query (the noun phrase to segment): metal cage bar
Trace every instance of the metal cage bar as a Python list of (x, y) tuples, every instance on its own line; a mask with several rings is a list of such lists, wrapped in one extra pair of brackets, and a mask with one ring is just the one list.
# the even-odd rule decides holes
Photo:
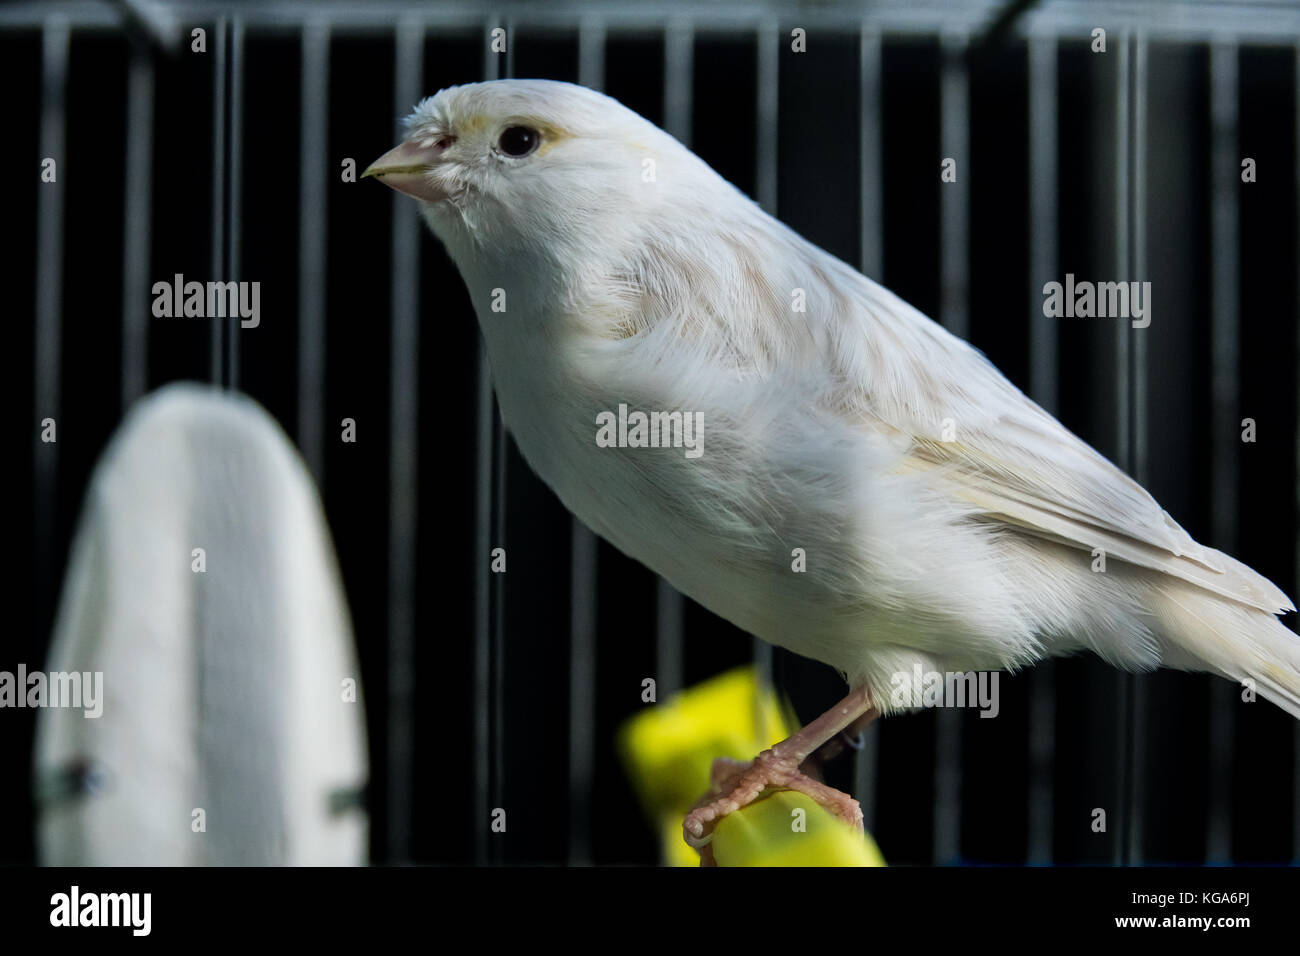
[[(237, 281), (242, 270), (242, 151), (244, 104), (244, 68), (245, 26), (242, 16), (233, 16), (227, 26), (229, 50), (229, 108), (227, 117), (224, 252), (224, 268), (213, 275), (227, 275)], [(230, 315), (223, 324), (225, 328), (222, 384), (228, 388), (235, 388), (239, 381), (239, 338), (241, 326), (240, 315)]]
[[(476, 811), (485, 813), (505, 806), (505, 575), (490, 573), (490, 552), (497, 547), (506, 548), (508, 438), (497, 407), (485, 345), (480, 343), (477, 373), (478, 389), (478, 450), (476, 508), (478, 522), (476, 588), (475, 685), (478, 692), (475, 702), (475, 771)], [(481, 22), (485, 80), (513, 76), (514, 23), (491, 17)], [(501, 862), (501, 842), (489, 841), (486, 826), (475, 828), (475, 858), (477, 862)], [(502, 54), (493, 50), (493, 30), (504, 30), (506, 43)]]
[[(1131, 234), (1129, 276), (1136, 278), (1148, 275), (1146, 240), (1146, 203), (1148, 64), (1148, 41), (1140, 29), (1132, 36), (1131, 122), (1128, 138), (1130, 175), (1129, 226)], [(1128, 789), (1125, 795), (1129, 822), (1126, 862), (1139, 865), (1144, 859), (1144, 809), (1141, 799), (1145, 791), (1147, 727), (1147, 680), (1140, 674), (1131, 675)], [(1148, 396), (1147, 331), (1125, 323), (1120, 334), (1130, 340), (1129, 407), (1130, 473), (1141, 484), (1148, 484)]]
[(148, 327), (149, 306), (146, 293), (149, 288), (152, 159), (154, 118), (155, 77), (153, 55), (143, 42), (133, 45), (128, 66), (126, 156), (123, 244), (122, 370), (120, 388), (122, 412), (146, 392), (149, 348)]
[[(883, 95), (881, 61), (882, 39), (879, 30), (867, 21), (859, 28), (859, 177), (860, 199), (859, 214), (860, 266), (863, 274), (879, 282), (883, 277), (883, 145), (881, 131), (883, 112), (882, 99)], [(862, 738), (862, 746), (854, 755), (854, 794), (862, 809), (865, 829), (870, 833), (875, 827), (877, 804), (876, 785), (881, 727), (877, 719), (869, 725)]]
[[(42, 28), (41, 103), (39, 142), (41, 160), (54, 160), (54, 179), (41, 183), (37, 196), (36, 277), (34, 348), (34, 410), (37, 421), (53, 420), (57, 425), (61, 412), (61, 392), (63, 259), (67, 120), (67, 81), (71, 24), (62, 17), (51, 17)], [(55, 534), (58, 511), (57, 493), (60, 461), (58, 441), (43, 442), (38, 431), (34, 451), (34, 526), (36, 549), (36, 578), (43, 605), (52, 600), (55, 574)]]
[[(1054, 280), (1058, 269), (1059, 188), (1058, 95), (1058, 45), (1054, 34), (1034, 34), (1028, 40), (1028, 75), (1030, 214), (1029, 284), (1030, 316), (1030, 392), (1035, 401), (1054, 415), (1058, 407), (1058, 374), (1059, 340), (1057, 323), (1042, 308), (1042, 290), (1045, 283)], [(1027, 863), (1046, 864), (1053, 860), (1054, 835), (1053, 830), (1056, 703), (1054, 662), (1043, 661), (1030, 676), (1028, 747), (1028, 816)]]
[[(664, 32), (664, 114), (666, 131), (689, 148), (691, 142), (694, 87), (694, 28), (690, 20), (678, 19), (669, 22)], [(661, 576), (656, 580), (655, 661), (657, 694), (664, 698), (683, 689), (684, 632), (684, 596)]]
[[(1231, 39), (1215, 41), (1210, 48), (1211, 173), (1211, 270), (1211, 431), (1214, 450), (1211, 457), (1211, 524), (1214, 547), (1234, 550), (1238, 515), (1236, 499), (1240, 488), (1235, 455), (1222, 451), (1237, 427), (1239, 404), (1238, 386), (1240, 277), (1238, 203), (1238, 48)], [(1231, 859), (1232, 829), (1231, 769), (1236, 706), (1234, 686), (1225, 680), (1210, 681), (1209, 786), (1206, 843), (1206, 862), (1221, 863)]]
[[(1113, 267), (1117, 276), (1131, 276), (1134, 265), (1132, 223), (1135, 204), (1132, 183), (1134, 160), (1133, 150), (1134, 44), (1131, 31), (1123, 31), (1116, 47), (1116, 66), (1114, 139), (1115, 157)], [(1136, 702), (1140, 677), (1121, 672), (1114, 675), (1116, 708), (1114, 806), (1119, 816), (1112, 848), (1112, 861), (1117, 864), (1127, 863), (1138, 836), (1137, 809), (1134, 793)], [(1134, 466), (1133, 437), (1135, 377), (1131, 326), (1122, 322), (1116, 329), (1113, 365), (1116, 371), (1114, 390), (1116, 439), (1115, 448), (1116, 465), (1131, 474)]]
[[(243, 72), (244, 28), (242, 16), (220, 17), (214, 27), (213, 56), (213, 116), (210, 271), (213, 276), (228, 275), (235, 279), (239, 273), (242, 160)], [(237, 314), (220, 321), (212, 321), (210, 329), (209, 377), (213, 383), (230, 388), (238, 383), (238, 335), (240, 319)]]
[[(409, 856), (413, 821), (414, 667), (415, 639), (415, 537), (412, 530), (417, 527), (418, 403), (410, 399), (419, 393), (419, 233), (416, 207), (395, 194), (392, 200), (391, 264), (390, 427), (388, 558), (388, 697), (387, 756), (388, 862), (401, 862)], [(422, 86), (424, 29), (418, 21), (402, 20), (395, 29), (394, 115), (403, 115), (419, 97)]]
[(326, 329), (326, 305), (325, 284), (320, 278), (327, 275), (328, 195), (327, 187), (328, 125), (327, 109), (330, 62), (330, 29), (323, 21), (311, 21), (303, 29), (301, 39), (301, 86), (299, 218), (297, 435), (299, 448), (318, 487), (323, 490), (324, 464)]
[[(213, 90), (212, 133), (212, 182), (211, 189), (209, 271), (212, 276), (222, 276), (225, 251), (226, 188), (227, 158), (226, 134), (228, 57), (226, 20), (223, 16), (216, 22), (212, 39)], [(223, 382), (223, 338), (225, 331), (224, 323), (213, 321), (209, 330), (209, 380), (216, 385)]]
[[(585, 865), (592, 863), (592, 850), (587, 822), (590, 816), (597, 732), (596, 696), (597, 620), (597, 595), (596, 584), (598, 543), (594, 534), (575, 517), (572, 521), (571, 554), (571, 595), (569, 738), (569, 803), (568, 856), (570, 864)], [(578, 27), (579, 83), (603, 91), (605, 81), (606, 32), (603, 21), (584, 17)]]
[[(1292, 850), (1293, 861), (1300, 863), (1300, 720), (1293, 727), (1294, 751), (1293, 763)], [(1295, 112), (1293, 116), (1294, 129), (1300, 130), (1300, 40), (1292, 49), (1294, 60), (1293, 87), (1292, 92)], [(1295, 465), (1296, 481), (1296, 517), (1300, 523), (1300, 381), (1296, 389), (1296, 417), (1297, 427)], [(1295, 292), (1296, 326), (1296, 367), (1300, 369), (1300, 241), (1295, 245), (1296, 265), (1295, 271), (1296, 285)], [(1293, 184), (1295, 191), (1296, 206), (1294, 210), (1296, 228), (1300, 231), (1300, 149), (1297, 149), (1294, 158)], [(1294, 559), (1295, 589), (1293, 593), (1300, 594), (1300, 534), (1297, 534)]]
[[(940, 136), (942, 157), (955, 162), (956, 178), (940, 183), (940, 320), (946, 329), (966, 339), (969, 334), (969, 217), (971, 165), (970, 136), (970, 96), (967, 57), (970, 37), (960, 32), (948, 32), (941, 37), (940, 114)], [(961, 709), (944, 707), (938, 710), (934, 760), (935, 800), (933, 823), (933, 858), (936, 863), (955, 863), (961, 856), (961, 813), (963, 718)]]
[[(755, 199), (765, 212), (776, 217), (778, 208), (780, 24), (774, 20), (764, 18), (757, 24), (755, 40), (757, 47)], [(755, 636), (750, 643), (757, 686), (754, 701), (754, 726), (760, 738), (767, 739), (769, 735), (762, 699), (772, 680), (774, 656), (773, 647)]]
[[(476, 538), (474, 672), (474, 811), (487, 817), (493, 807), (491, 734), (492, 720), (493, 583), (490, 568), (490, 553), (496, 543), (493, 537), (493, 506), (495, 430), (498, 426), (490, 369), (484, 345), (480, 342), (477, 366), (476, 483)], [(492, 50), (492, 31), (499, 25), (493, 17), (481, 24), (483, 49), (483, 79), (496, 79), (501, 73), (496, 54)], [(474, 858), (476, 863), (483, 864), (489, 861), (488, 831), (486, 825), (475, 827)], [(410, 109), (409, 101), (402, 109)]]
[[(1143, 6), (1127, 0), (1057, 1), (1025, 13), (1022, 30), (1045, 28), (1059, 36), (1085, 36), (1101, 22), (1114, 32), (1142, 28), (1151, 41), (1204, 42), (1217, 36), (1234, 35), (1241, 44), (1291, 47), (1300, 32), (1300, 9), (1280, 3), (1221, 0), (1168, 0)], [(692, 0), (627, 0), (601, 13), (612, 29), (650, 34), (659, 33), (666, 17), (690, 16), (699, 32), (739, 31), (772, 15), (773, 5), (745, 0), (722, 0), (704, 5)], [(465, 30), (482, 26), (484, 4), (479, 0), (444, 0), (436, 4), (405, 0), (373, 0), (364, 4), (330, 6), (326, 8), (332, 29), (361, 34), (387, 34), (396, 20), (414, 15), (428, 28)], [(934, 36), (945, 29), (977, 32), (1004, 12), (1005, 0), (979, 0), (955, 5), (944, 0), (874, 0), (870, 11), (886, 35), (908, 38)], [(120, 30), (126, 15), (113, 5), (82, 0), (18, 0), (0, 7), (0, 27), (40, 28), (50, 15), (66, 17), (80, 29)], [(237, 0), (190, 0), (178, 4), (193, 22), (223, 14), (242, 14), (248, 27), (260, 29), (299, 29), (318, 14), (318, 6), (293, 0), (267, 0), (252, 5)], [(496, 0), (491, 7), (523, 28), (572, 29), (575, 18), (574, 3), (537, 4), (531, 0)], [(819, 30), (855, 32), (863, 16), (860, 3), (830, 2), (798, 10), (800, 25)]]

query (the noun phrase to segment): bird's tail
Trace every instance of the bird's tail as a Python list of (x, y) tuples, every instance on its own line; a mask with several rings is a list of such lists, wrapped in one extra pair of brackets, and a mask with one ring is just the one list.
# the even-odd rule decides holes
[(1300, 638), (1271, 613), (1231, 601), (1181, 582), (1172, 582), (1161, 588), (1162, 598), (1158, 605), (1159, 629), (1164, 647), (1164, 664), (1188, 670), (1205, 670), (1218, 674), (1255, 691), (1300, 720)]

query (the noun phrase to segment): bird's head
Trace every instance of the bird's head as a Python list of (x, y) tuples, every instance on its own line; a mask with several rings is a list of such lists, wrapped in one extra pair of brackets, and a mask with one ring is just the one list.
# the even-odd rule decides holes
[(464, 270), (469, 260), (503, 256), (514, 262), (536, 255), (581, 262), (591, 261), (591, 254), (630, 237), (635, 224), (656, 220), (643, 215), (668, 200), (668, 190), (685, 179), (715, 174), (669, 135), (611, 98), (578, 85), (544, 80), (499, 80), (447, 88), (419, 103), (407, 121), (405, 141), (375, 161), (364, 173), (419, 201), (424, 218)]

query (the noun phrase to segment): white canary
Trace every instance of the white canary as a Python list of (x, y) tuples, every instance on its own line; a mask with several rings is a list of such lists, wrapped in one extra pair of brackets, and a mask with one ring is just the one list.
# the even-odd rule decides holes
[[(609, 97), (579, 86), (549, 81), (505, 80), (449, 88), (417, 104), (404, 141), (365, 173), (417, 199), (425, 222), (444, 244), (469, 289), (486, 344), (502, 415), (526, 460), (582, 522), (707, 608), (767, 641), (837, 668), (853, 690), (843, 702), (791, 738), (721, 778), (684, 824), (688, 842), (706, 845), (714, 822), (772, 785), (803, 790), (858, 823), (857, 804), (799, 773), (810, 752), (856, 719), (899, 710), (897, 687), (915, 672), (1017, 669), (1048, 657), (1090, 650), (1115, 666), (1135, 671), (1165, 666), (1253, 682), (1259, 693), (1300, 718), (1300, 641), (1276, 616), (1295, 608), (1280, 588), (1232, 557), (1197, 543), (1136, 483), (1025, 396), (976, 350), (885, 289), (783, 226), (666, 133)], [(701, 423), (696, 457), (677, 447), (605, 447), (597, 432), (622, 407)], [(1105, 553), (1105, 572), (1094, 571), (1095, 549)]]

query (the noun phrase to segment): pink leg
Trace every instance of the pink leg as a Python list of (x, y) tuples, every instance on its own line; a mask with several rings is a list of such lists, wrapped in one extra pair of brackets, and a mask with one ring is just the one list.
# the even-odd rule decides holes
[[(861, 717), (866, 716), (868, 721), (876, 716), (865, 688), (855, 690), (835, 706), (799, 731), (762, 753), (749, 764), (739, 764), (733, 761), (714, 761), (712, 791), (684, 819), (683, 830), (685, 841), (696, 848), (706, 848), (712, 837), (713, 826), (724, 816), (753, 802), (766, 787), (794, 790), (806, 794), (816, 802), (860, 829), (862, 825), (861, 811), (857, 803), (848, 796), (801, 773), (798, 768), (814, 751)], [(706, 865), (712, 856), (706, 850), (702, 860)]]

